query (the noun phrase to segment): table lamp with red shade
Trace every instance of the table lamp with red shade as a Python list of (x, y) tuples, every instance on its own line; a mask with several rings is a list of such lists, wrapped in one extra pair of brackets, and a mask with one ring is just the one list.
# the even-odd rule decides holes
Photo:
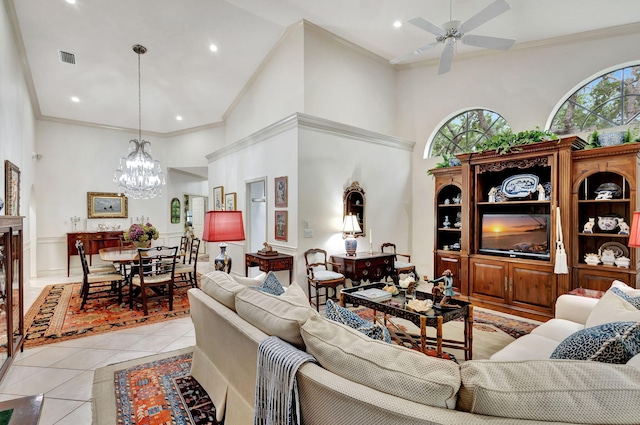
[(245, 241), (242, 213), (241, 211), (207, 211), (205, 214), (205, 219), (203, 236), (203, 240), (209, 242), (222, 242), (218, 245), (221, 249), (220, 253), (214, 260), (215, 269), (230, 273), (232, 264), (232, 258), (226, 253), (227, 244), (224, 242), (241, 241)]
[(629, 236), (628, 247), (639, 248), (640, 246), (640, 211), (635, 211), (633, 214), (632, 222), (630, 230)]

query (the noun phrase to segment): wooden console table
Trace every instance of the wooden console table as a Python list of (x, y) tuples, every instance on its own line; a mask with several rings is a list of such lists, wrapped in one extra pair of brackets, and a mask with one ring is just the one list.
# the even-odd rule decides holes
[(98, 232), (79, 232), (67, 233), (67, 267), (68, 277), (70, 274), (70, 259), (72, 255), (79, 255), (75, 245), (77, 240), (81, 240), (84, 246), (85, 252), (89, 257), (89, 262), (92, 266), (92, 254), (98, 254), (100, 249), (110, 247), (116, 247), (120, 245), (120, 238), (124, 231), (100, 231)]
[(293, 256), (280, 253), (273, 255), (261, 255), (257, 253), (245, 253), (245, 275), (248, 276), (248, 267), (259, 267), (259, 270), (267, 273), (270, 271), (278, 271), (289, 270), (289, 283), (293, 283)]
[(395, 279), (395, 272), (394, 265), (395, 255), (392, 253), (387, 253), (375, 252), (371, 254), (364, 252), (357, 252), (356, 255), (351, 255), (343, 254), (331, 256), (333, 262), (339, 264), (341, 269), (341, 273), (352, 281), (353, 285), (360, 285), (361, 280), (367, 280), (371, 283), (382, 279), (388, 277)]

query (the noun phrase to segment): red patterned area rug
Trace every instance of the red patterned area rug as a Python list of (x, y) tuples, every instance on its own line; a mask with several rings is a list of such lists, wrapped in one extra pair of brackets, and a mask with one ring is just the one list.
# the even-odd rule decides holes
[(192, 348), (172, 352), (117, 364), (96, 370), (93, 389), (93, 411), (94, 425), (113, 423), (120, 425), (158, 425), (163, 424), (206, 425), (216, 425), (216, 410), (210, 398), (197, 381), (189, 375), (192, 358)]
[(81, 311), (80, 283), (50, 285), (44, 288), (40, 296), (34, 303), (25, 316), (25, 348), (118, 330), (160, 322), (189, 315), (190, 313), (186, 287), (176, 290), (174, 294), (173, 310), (169, 312), (167, 300), (163, 300), (161, 304), (157, 302), (149, 303), (149, 315), (145, 317), (141, 307), (134, 306), (133, 310), (129, 310), (128, 295), (123, 295), (123, 304), (118, 304), (117, 297), (89, 299)]

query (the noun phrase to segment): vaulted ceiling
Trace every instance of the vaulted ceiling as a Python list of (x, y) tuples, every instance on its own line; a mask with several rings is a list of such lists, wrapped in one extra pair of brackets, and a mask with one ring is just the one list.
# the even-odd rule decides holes
[[(140, 43), (149, 50), (141, 58), (142, 104), (142, 126), (145, 131), (168, 134), (222, 122), (229, 108), (272, 48), (291, 25), (305, 19), (387, 60), (403, 55), (434, 40), (435, 36), (406, 22), (419, 16), (437, 25), (453, 20), (465, 21), (494, 0), (402, 0), (76, 0), (75, 5), (63, 0), (4, 0), (19, 37), (19, 52), (26, 58), (28, 83), (36, 102), (36, 112), (39, 117), (83, 122), (126, 129), (138, 129), (138, 84), (137, 57), (131, 46)], [(522, 48), (537, 42), (637, 23), (640, 19), (640, 2), (636, 0), (508, 0), (512, 9), (474, 30), (474, 34), (517, 39), (512, 49)], [(409, 66), (420, 66), (423, 62), (436, 63), (441, 52), (440, 45), (412, 58)], [(478, 48), (458, 45), (456, 55), (476, 53)], [(60, 51), (75, 55), (75, 65), (62, 62)], [(392, 25), (399, 20), (405, 25), (397, 28)], [(212, 43), (219, 49), (215, 52), (209, 50)]]

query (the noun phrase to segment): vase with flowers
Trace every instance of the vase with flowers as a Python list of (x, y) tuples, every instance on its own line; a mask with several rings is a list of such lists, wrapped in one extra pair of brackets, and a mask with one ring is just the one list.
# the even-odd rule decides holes
[(131, 241), (135, 246), (140, 247), (150, 247), (152, 240), (157, 240), (159, 236), (158, 230), (150, 223), (142, 224), (144, 223), (133, 223), (129, 228), (124, 234), (124, 239), (127, 241)]

